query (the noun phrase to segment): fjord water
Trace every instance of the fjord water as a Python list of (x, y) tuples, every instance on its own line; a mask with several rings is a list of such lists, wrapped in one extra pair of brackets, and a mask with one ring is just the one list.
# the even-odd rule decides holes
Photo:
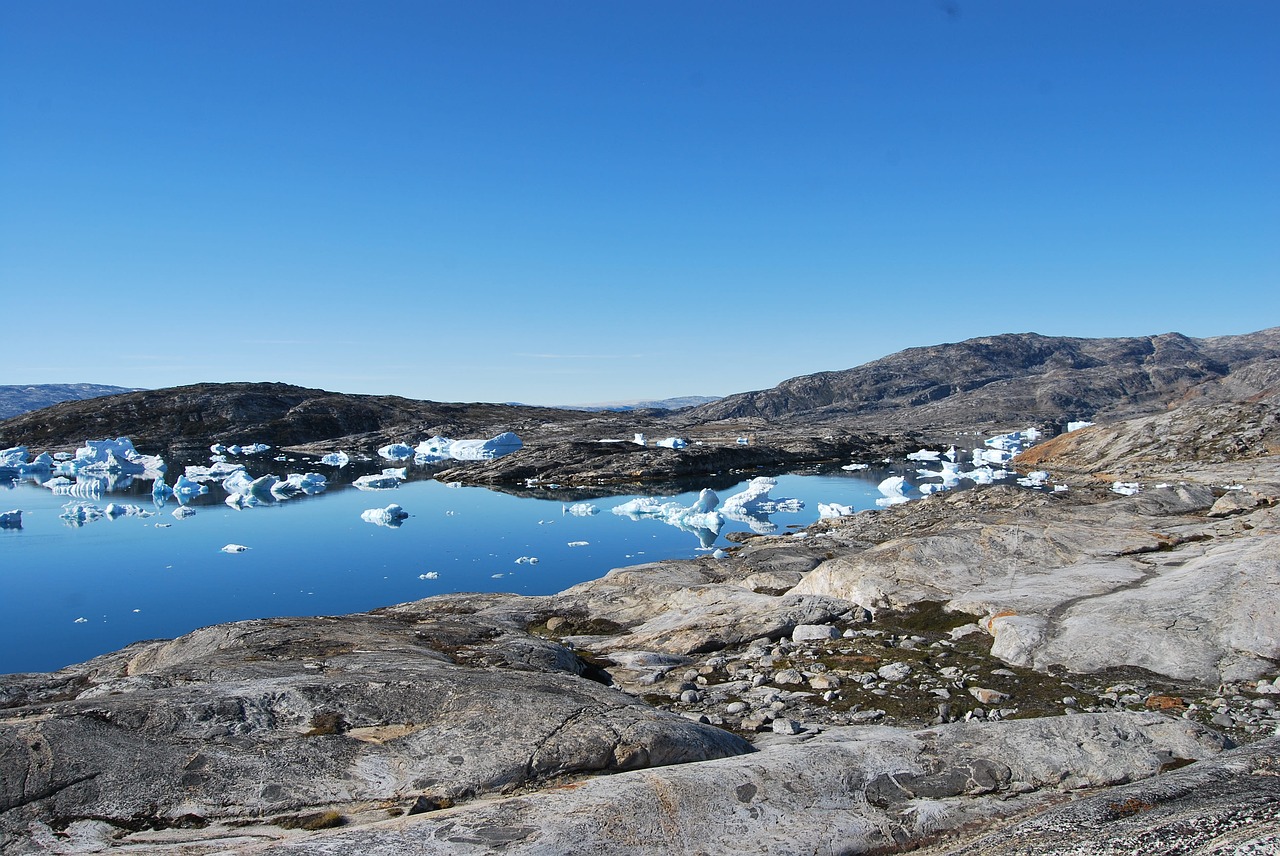
[[(76, 526), (59, 517), (71, 497), (55, 495), (32, 480), (1, 481), (0, 510), (22, 509), (21, 529), (0, 529), (0, 673), (53, 670), (146, 639), (171, 638), (205, 625), (249, 618), (345, 614), (448, 592), (507, 591), (523, 594), (550, 594), (625, 565), (708, 554), (698, 535), (652, 519), (633, 520), (610, 511), (637, 495), (594, 497), (587, 492), (566, 502), (472, 487), (453, 487), (419, 476), (393, 490), (367, 491), (334, 482), (325, 492), (236, 511), (224, 503), (217, 484), (190, 504), (196, 514), (176, 520), (174, 499), (158, 509), (151, 501), (149, 481), (135, 481), (128, 492), (104, 494), (94, 505), (132, 504), (154, 513), (149, 517), (119, 516)], [(819, 501), (871, 509), (889, 469), (778, 476), (773, 498), (796, 497), (806, 502), (802, 512), (773, 514), (778, 533), (816, 521)], [(398, 503), (412, 516), (394, 529), (363, 521), (361, 512)], [(711, 547), (729, 546), (724, 533), (749, 529), (747, 522), (728, 521)], [(661, 499), (691, 506), (703, 484), (690, 484), (689, 491)], [(586, 517), (567, 513), (572, 502), (589, 502), (600, 510)], [(722, 500), (744, 489), (749, 475), (717, 492)], [(241, 553), (221, 552), (228, 543), (248, 547)], [(334, 481), (336, 471), (320, 468)], [(291, 465), (275, 464), (278, 474)]]

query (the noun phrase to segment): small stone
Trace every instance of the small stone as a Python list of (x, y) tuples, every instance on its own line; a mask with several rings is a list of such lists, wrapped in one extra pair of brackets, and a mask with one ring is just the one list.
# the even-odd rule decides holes
[(840, 679), (833, 675), (819, 674), (809, 679), (809, 686), (816, 690), (827, 690), (835, 688), (841, 685)]
[(732, 715), (742, 714), (748, 710), (748, 705), (745, 703), (740, 701), (736, 701), (726, 705), (725, 712)]
[(798, 722), (788, 718), (776, 718), (771, 722), (771, 727), (774, 732), (780, 734), (793, 735), (801, 733), (804, 729)]
[(1233, 717), (1226, 713), (1216, 713), (1210, 720), (1210, 724), (1223, 728), (1230, 728), (1235, 726), (1235, 721)]
[(561, 616), (553, 616), (545, 621), (545, 627), (548, 632), (556, 633), (567, 627), (569, 623), (568, 620)]
[(841, 633), (837, 628), (829, 624), (801, 624), (794, 627), (791, 637), (794, 642), (808, 641), (822, 641), (839, 638)]
[(876, 671), (880, 678), (887, 681), (901, 681), (911, 674), (912, 670), (907, 664), (899, 662), (900, 663), (891, 663), (881, 667)]
[(1272, 710), (1276, 709), (1276, 705), (1274, 701), (1266, 698), (1260, 698), (1253, 701), (1251, 706), (1255, 709), (1262, 710)]
[(969, 694), (982, 704), (987, 705), (995, 704), (1003, 701), (1009, 698), (1008, 694), (991, 689), (979, 687), (969, 687)]
[(804, 683), (805, 679), (800, 672), (794, 669), (785, 669), (775, 674), (773, 681), (776, 684), (799, 684)]
[(689, 704), (697, 703), (701, 698), (700, 694), (694, 690), (686, 690), (680, 694), (679, 698), (682, 703)]
[(885, 716), (885, 711), (876, 709), (866, 710), (855, 712), (850, 717), (850, 721), (859, 724), (877, 721)]
[(1061, 703), (1068, 708), (1073, 708), (1078, 707), (1078, 701), (1076, 697), (1072, 696), (1069, 696), (1062, 698)]

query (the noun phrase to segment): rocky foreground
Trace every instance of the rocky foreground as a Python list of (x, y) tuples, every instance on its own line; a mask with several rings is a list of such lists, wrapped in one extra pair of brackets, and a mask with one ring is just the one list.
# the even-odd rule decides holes
[[(1089, 429), (1034, 454), (1035, 466), (1078, 473), (1064, 494), (997, 486), (937, 495), (889, 509), (819, 522), (800, 533), (747, 539), (725, 557), (625, 567), (551, 597), (454, 594), (338, 618), (267, 619), (206, 628), (176, 640), (144, 643), (56, 673), (0, 677), (0, 848), (5, 852), (599, 854), (688, 853), (1275, 853), (1280, 845), (1280, 508), (1280, 463), (1272, 416), (1240, 408), (1230, 426), (1142, 421)], [(1133, 497), (1107, 490), (1120, 471), (1144, 484)], [(1161, 456), (1143, 436), (1200, 452)], [(1129, 442), (1130, 455), (1104, 457)]]

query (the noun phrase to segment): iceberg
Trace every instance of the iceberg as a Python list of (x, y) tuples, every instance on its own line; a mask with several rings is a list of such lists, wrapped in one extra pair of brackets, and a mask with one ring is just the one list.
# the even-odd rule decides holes
[(677, 437), (670, 437), (656, 441), (655, 446), (673, 449), (683, 449), (688, 445), (687, 440)]
[(863, 463), (853, 463), (844, 465), (840, 468), (845, 471), (858, 471), (868, 469), (870, 465)]
[(775, 479), (767, 477), (756, 477), (751, 480), (743, 491), (726, 499), (722, 508), (725, 518), (747, 523), (754, 533), (767, 534), (777, 530), (777, 525), (768, 519), (770, 514), (797, 512), (804, 508), (804, 502), (794, 498), (775, 499), (770, 496), (770, 492), (777, 484)]
[(883, 497), (875, 500), (877, 506), (886, 507), (908, 502), (909, 498), (904, 494), (912, 488), (902, 476), (893, 476), (884, 480), (877, 486)]
[(233, 554), (243, 553), (249, 549), (247, 546), (231, 543), (230, 543), (219, 549), (224, 553)]
[(848, 516), (851, 516), (856, 513), (853, 506), (833, 503), (829, 504), (819, 503), (818, 506), (819, 519), (825, 519)]
[(178, 496), (180, 502), (184, 497), (189, 498), (198, 495), (204, 494), (208, 492), (208, 487), (189, 478), (184, 474), (179, 476), (172, 488), (172, 493)]
[(719, 502), (718, 496), (711, 489), (703, 489), (694, 503), (688, 507), (674, 501), (664, 503), (654, 498), (641, 497), (621, 504), (611, 509), (614, 514), (628, 517), (633, 520), (655, 519), (697, 536), (702, 547), (709, 548), (714, 542), (725, 521), (725, 517), (715, 510)]
[(398, 461), (406, 459), (413, 456), (415, 452), (414, 448), (406, 444), (400, 443), (396, 443), (379, 448), (378, 455), (388, 460)]
[(315, 495), (327, 489), (327, 481), (323, 475), (316, 473), (299, 474), (290, 472), (285, 479), (278, 482), (271, 489), (272, 495), (281, 499), (289, 498), (299, 495)]
[(1042, 471), (1029, 472), (1025, 477), (1017, 478), (1017, 483), (1021, 486), (1031, 488), (1037, 488), (1047, 486), (1049, 479), (1049, 473)]
[(381, 509), (369, 509), (362, 512), (361, 517), (364, 521), (388, 528), (398, 528), (409, 515), (400, 505), (393, 503)]
[(932, 461), (938, 461), (943, 453), (933, 450), (922, 449), (906, 455), (906, 459), (919, 462)]
[(222, 481), (239, 472), (245, 472), (245, 465), (237, 463), (229, 463), (225, 461), (213, 462), (212, 466), (204, 467), (190, 465), (185, 468), (185, 477), (194, 482)]
[(7, 529), (21, 529), (22, 525), (21, 516), (23, 511), (15, 509), (6, 512), (0, 513), (0, 528)]
[(163, 478), (157, 478), (154, 483), (153, 488), (151, 492), (153, 503), (158, 506), (163, 506), (167, 501), (174, 494), (174, 490), (167, 484)]
[(332, 466), (340, 468), (344, 467), (349, 463), (350, 459), (348, 455), (344, 452), (335, 452), (324, 455), (320, 460), (321, 464)]
[(1138, 494), (1141, 489), (1139, 483), (1125, 482), (1115, 481), (1110, 489), (1114, 493), (1126, 496), (1130, 496)]
[(453, 440), (438, 435), (422, 442), (413, 450), (416, 463), (425, 463), (452, 459), (461, 461), (476, 460), (491, 460), (519, 450), (523, 445), (522, 441), (515, 433), (505, 432), (489, 439)]
[(76, 473), (81, 471), (137, 475), (156, 474), (165, 472), (165, 465), (161, 457), (144, 455), (137, 451), (128, 437), (119, 437), (114, 440), (87, 440), (85, 445), (77, 449), (72, 464)]
[(63, 506), (63, 512), (58, 516), (69, 525), (79, 527), (100, 519), (104, 516), (102, 509), (91, 503), (81, 503), (71, 502)]
[(1067, 423), (1066, 430), (1068, 433), (1087, 427), (1092, 426), (1094, 423), (1090, 421), (1085, 421), (1072, 421)]
[(144, 510), (139, 505), (110, 503), (105, 508), (103, 514), (108, 518), (113, 520), (120, 517), (142, 517), (144, 518), (152, 516), (152, 512)]
[(591, 503), (576, 503), (570, 506), (562, 506), (562, 514), (567, 514), (575, 516), (583, 517), (595, 515), (599, 512), (599, 508)]
[(185, 519), (196, 514), (197, 513), (195, 509), (188, 506), (180, 506), (172, 511), (172, 516), (176, 519)]
[(380, 490), (397, 488), (402, 480), (408, 476), (405, 468), (389, 468), (384, 470), (379, 474), (372, 474), (359, 477), (353, 482), (353, 486), (362, 490)]
[(29, 453), (27, 446), (16, 446), (9, 448), (0, 450), (0, 469), (15, 469), (26, 464)]

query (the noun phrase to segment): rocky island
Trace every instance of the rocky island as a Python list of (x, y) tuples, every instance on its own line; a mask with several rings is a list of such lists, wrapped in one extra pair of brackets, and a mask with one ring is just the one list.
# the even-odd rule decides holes
[[(904, 352), (871, 364), (671, 413), (598, 414), (345, 396), (278, 385), (209, 385), (67, 403), (0, 423), (0, 442), (55, 449), (93, 434), (125, 434), (154, 448), (200, 447), (231, 429), (299, 450), (372, 449), (411, 435), (520, 432), (526, 447), (500, 459), (444, 469), (438, 477), (505, 486), (530, 478), (611, 485), (774, 464), (879, 457), (950, 442), (966, 432), (1095, 420), (1021, 453), (1017, 466), (1070, 478), (1069, 490), (1047, 493), (991, 484), (819, 522), (799, 532), (745, 538), (722, 556), (617, 568), (555, 595), (451, 594), (340, 617), (261, 619), (205, 628), (177, 639), (144, 642), (53, 673), (0, 676), (0, 847), (7, 853), (706, 853), (1272, 853), (1280, 844), (1280, 329), (1240, 337), (1065, 340), (1023, 334)], [(692, 452), (597, 442), (632, 431), (687, 436)]]

